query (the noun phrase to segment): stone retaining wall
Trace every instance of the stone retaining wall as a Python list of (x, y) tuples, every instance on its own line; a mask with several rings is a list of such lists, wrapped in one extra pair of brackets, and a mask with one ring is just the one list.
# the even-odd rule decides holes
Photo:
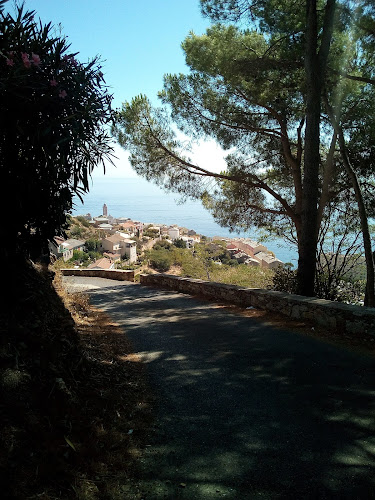
[(61, 269), (61, 273), (65, 276), (76, 276), (93, 277), (97, 277), (115, 280), (122, 281), (129, 281), (134, 282), (134, 270), (124, 270), (112, 269), (108, 270), (98, 269), (80, 269), (68, 268), (66, 269)]
[(148, 275), (140, 275), (140, 285), (154, 286), (177, 291), (194, 295), (201, 295), (214, 300), (227, 302), (244, 307), (252, 306), (261, 309), (276, 312), (295, 319), (309, 321), (313, 324), (343, 333), (367, 333), (375, 335), (375, 309), (365, 307), (343, 304), (321, 299), (307, 297), (262, 289), (248, 288), (206, 281), (163, 274), (152, 274)]

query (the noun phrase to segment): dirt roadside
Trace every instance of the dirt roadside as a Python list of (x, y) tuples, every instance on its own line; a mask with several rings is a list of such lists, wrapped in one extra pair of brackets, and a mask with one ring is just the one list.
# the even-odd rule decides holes
[(86, 413), (91, 415), (90, 427), (85, 434), (72, 432), (69, 441), (77, 453), (77, 476), (73, 488), (77, 498), (84, 500), (104, 499), (113, 500), (124, 497), (124, 491), (133, 480), (135, 468), (147, 440), (148, 431), (153, 421), (153, 408), (154, 398), (149, 388), (147, 373), (138, 356), (134, 355), (134, 350), (123, 329), (106, 314), (90, 304), (89, 297), (85, 292), (68, 293), (58, 277), (55, 281), (55, 288), (73, 318), (79, 338), (81, 351), (90, 368), (84, 383), (79, 382), (80, 387), (79, 396)]

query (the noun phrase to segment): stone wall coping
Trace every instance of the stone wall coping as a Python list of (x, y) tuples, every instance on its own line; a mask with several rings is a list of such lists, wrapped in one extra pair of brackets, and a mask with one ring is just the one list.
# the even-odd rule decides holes
[(111, 279), (119, 281), (129, 281), (134, 282), (134, 270), (106, 269), (86, 269), (88, 268), (80, 269), (68, 268), (64, 268), (59, 271), (65, 276), (74, 276), (97, 277)]
[(335, 302), (314, 297), (307, 297), (278, 291), (256, 288), (248, 288), (240, 286), (220, 283), (160, 273), (161, 274), (140, 274), (140, 285), (147, 285), (170, 289), (189, 294), (205, 296), (213, 300), (223, 301), (239, 305), (244, 307), (251, 306), (261, 309), (278, 312), (286, 316), (301, 320), (307, 320), (331, 330), (340, 330), (340, 332), (370, 333), (375, 335), (375, 308)]
[(164, 273), (151, 274), (153, 275), (146, 274), (142, 274), (139, 276), (150, 277), (148, 276), (159, 277), (163, 277), (177, 281), (183, 281), (200, 284), (206, 284), (210, 287), (216, 287), (237, 290), (247, 291), (255, 294), (284, 298), (290, 302), (307, 303), (314, 305), (318, 305), (321, 307), (334, 307), (343, 311), (349, 311), (356, 312), (359, 314), (365, 313), (366, 314), (373, 314), (375, 318), (375, 309), (364, 306), (360, 306), (327, 300), (315, 297), (308, 297), (295, 294), (290, 294), (286, 292), (257, 288), (253, 288), (230, 284), (192, 278), (177, 276)]

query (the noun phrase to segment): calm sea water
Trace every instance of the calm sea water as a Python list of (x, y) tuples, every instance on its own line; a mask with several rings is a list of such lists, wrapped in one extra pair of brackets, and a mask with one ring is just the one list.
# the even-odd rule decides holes
[[(175, 224), (194, 230), (198, 233), (208, 236), (239, 236), (257, 239), (256, 231), (237, 233), (231, 233), (227, 228), (223, 228), (216, 223), (210, 213), (204, 209), (200, 202), (189, 200), (180, 205), (178, 195), (171, 193), (166, 193), (155, 185), (141, 178), (121, 178), (106, 177), (94, 179), (89, 193), (85, 195), (83, 204), (75, 197), (73, 215), (77, 215), (89, 213), (94, 217), (102, 214), (104, 202), (108, 208), (108, 213), (114, 217), (127, 217), (147, 223), (164, 224)], [(273, 240), (265, 243), (269, 250), (273, 251), (278, 258), (285, 262), (291, 262), (297, 267), (297, 250), (288, 246), (280, 240)]]

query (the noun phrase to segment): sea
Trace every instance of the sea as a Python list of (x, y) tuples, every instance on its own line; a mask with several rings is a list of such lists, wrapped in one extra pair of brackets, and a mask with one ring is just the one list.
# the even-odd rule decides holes
[[(230, 232), (228, 228), (224, 228), (217, 224), (212, 216), (202, 205), (200, 201), (188, 200), (182, 203), (178, 194), (166, 192), (154, 184), (139, 177), (126, 178), (104, 177), (93, 178), (89, 191), (83, 198), (83, 203), (75, 196), (72, 215), (81, 215), (90, 213), (92, 217), (102, 215), (104, 202), (108, 208), (108, 213), (114, 217), (124, 217), (147, 223), (176, 225), (194, 230), (199, 234), (209, 237), (217, 236), (230, 237), (244, 237), (256, 240), (260, 237), (255, 229), (244, 232)], [(264, 245), (285, 263), (290, 262), (297, 268), (298, 255), (296, 248), (286, 244), (281, 238), (264, 241)]]

